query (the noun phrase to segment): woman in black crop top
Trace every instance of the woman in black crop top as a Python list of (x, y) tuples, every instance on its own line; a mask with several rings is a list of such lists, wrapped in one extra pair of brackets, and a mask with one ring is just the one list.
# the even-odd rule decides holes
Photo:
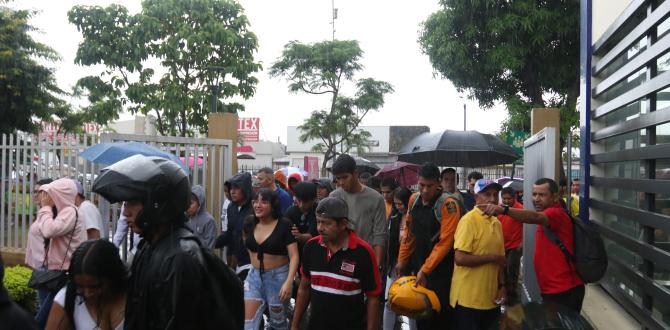
[(279, 197), (277, 192), (267, 189), (261, 189), (253, 203), (254, 214), (245, 219), (244, 228), (244, 237), (245, 245), (249, 251), (251, 262), (253, 266), (244, 283), (245, 311), (245, 330), (258, 330), (266, 306), (267, 304), (270, 315), (268, 320), (272, 329), (288, 329), (287, 310), (288, 299), (292, 296), (293, 281), (297, 271), (299, 260), (297, 243), (291, 232), (290, 222), (281, 217)]

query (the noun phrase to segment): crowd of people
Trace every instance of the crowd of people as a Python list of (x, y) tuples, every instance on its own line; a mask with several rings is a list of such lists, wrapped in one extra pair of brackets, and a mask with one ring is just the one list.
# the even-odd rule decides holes
[[(35, 271), (67, 271), (67, 284), (56, 289), (38, 288), (37, 329), (222, 329), (260, 329), (265, 322), (273, 329), (396, 329), (406, 302), (395, 302), (389, 295), (390, 288), (408, 276), (414, 276), (410, 286), (426, 290), (440, 302), (432, 307), (429, 298), (412, 302), (428, 311), (409, 321), (409, 329), (488, 329), (499, 320), (502, 306), (521, 303), (518, 286), (524, 223), (544, 225), (556, 234), (572, 253), (573, 230), (568, 212), (575, 213), (575, 198), (564, 200), (565, 183), (542, 178), (534, 182), (532, 193), (533, 210), (523, 209), (521, 193), (472, 171), (467, 177), (466, 191), (457, 190), (459, 177), (454, 168), (441, 169), (430, 162), (421, 166), (416, 187), (401, 187), (393, 177), (380, 178), (358, 171), (354, 158), (343, 153), (332, 164), (333, 179), (304, 180), (300, 175), (286, 177), (283, 172), (264, 168), (255, 173), (239, 173), (224, 182), (225, 199), (219, 227), (205, 205), (205, 188), (189, 184), (187, 175), (176, 163), (156, 157), (134, 156), (108, 167), (93, 184), (93, 191), (114, 203), (122, 203), (121, 215), (111, 240), (96, 206), (87, 200), (82, 184), (69, 178), (38, 181), (32, 198), (40, 208), (29, 232), (25, 263)], [(534, 266), (543, 300), (580, 313), (585, 287), (574, 266), (539, 225), (535, 237)], [(210, 280), (216, 265), (211, 261), (212, 251), (225, 248), (227, 257), (222, 278)], [(131, 236), (129, 264), (122, 262), (118, 247), (125, 237)], [(231, 300), (239, 295), (239, 305)]]

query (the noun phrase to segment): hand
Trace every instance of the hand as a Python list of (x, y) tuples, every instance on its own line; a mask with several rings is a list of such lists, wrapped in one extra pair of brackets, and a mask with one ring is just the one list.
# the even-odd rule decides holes
[(282, 286), (279, 293), (279, 297), (281, 301), (286, 301), (291, 298), (292, 294), (292, 291), (293, 283), (292, 279), (288, 279)]
[(427, 275), (425, 275), (425, 273), (421, 271), (419, 271), (416, 277), (416, 282), (414, 283), (414, 287), (420, 286), (425, 287), (427, 283)]
[(49, 207), (54, 206), (54, 202), (48, 193), (44, 192), (40, 194), (41, 199), (40, 202), (40, 203), (42, 207), (46, 206)]
[(495, 263), (502, 267), (505, 267), (507, 261), (505, 256), (503, 255), (492, 254), (490, 255), (491, 259), (491, 263)]
[(397, 262), (395, 267), (394, 270), (394, 276), (395, 278), (399, 278), (404, 271), (406, 264), (405, 262)]
[(495, 216), (504, 212), (504, 208), (502, 206), (494, 204), (478, 204), (480, 205), (475, 205), (485, 214), (491, 216)]

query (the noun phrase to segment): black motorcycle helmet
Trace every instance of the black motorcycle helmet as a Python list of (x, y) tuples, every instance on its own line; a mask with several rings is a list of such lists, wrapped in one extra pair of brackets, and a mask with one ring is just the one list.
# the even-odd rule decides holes
[(103, 169), (94, 182), (92, 188), (94, 192), (99, 194), (112, 203), (134, 200), (141, 201), (143, 205), (143, 209), (136, 219), (136, 223), (145, 233), (158, 224), (185, 220), (183, 215), (189, 203), (191, 192), (188, 176), (178, 164), (170, 160), (153, 156), (136, 155), (120, 161)]

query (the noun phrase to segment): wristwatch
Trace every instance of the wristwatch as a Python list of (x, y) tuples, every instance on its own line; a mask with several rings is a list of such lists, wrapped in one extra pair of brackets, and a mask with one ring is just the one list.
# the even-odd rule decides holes
[(503, 210), (502, 214), (504, 215), (508, 215), (509, 213), (509, 209), (511, 208), (507, 205), (503, 205), (504, 210)]

